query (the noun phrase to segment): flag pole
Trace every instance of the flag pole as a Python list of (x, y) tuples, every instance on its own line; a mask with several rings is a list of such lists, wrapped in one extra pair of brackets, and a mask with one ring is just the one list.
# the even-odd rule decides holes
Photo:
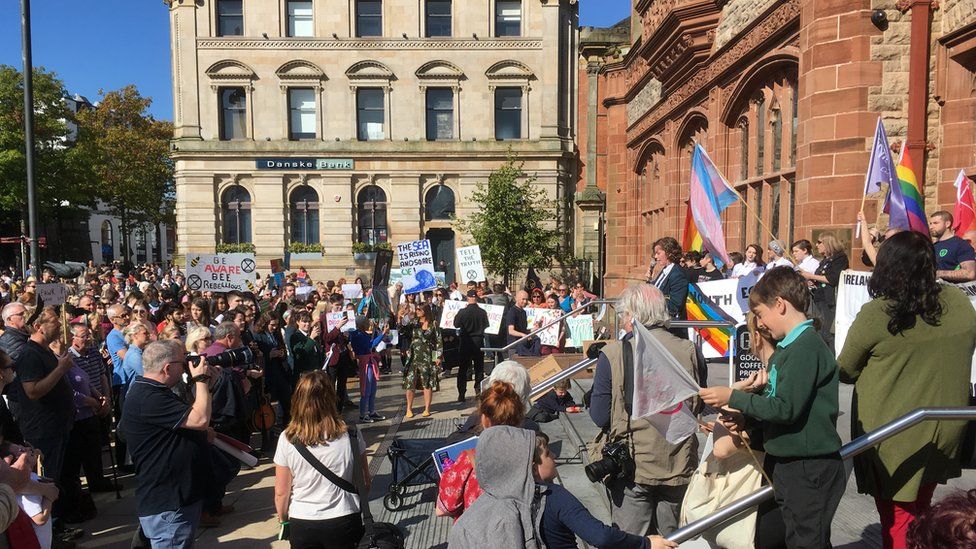
[[(735, 194), (745, 207), (748, 212), (754, 217), (772, 240), (778, 240), (778, 239), (763, 221), (755, 212), (742, 195), (731, 185), (729, 185), (730, 190)], [(790, 253), (785, 253), (784, 255), (795, 267), (797, 264)]]

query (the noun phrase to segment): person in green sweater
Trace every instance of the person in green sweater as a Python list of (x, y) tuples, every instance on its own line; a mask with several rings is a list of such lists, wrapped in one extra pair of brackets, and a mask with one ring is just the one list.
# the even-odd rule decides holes
[(760, 421), (776, 501), (782, 511), (788, 548), (817, 549), (830, 547), (831, 524), (846, 485), (846, 474), (839, 453), (841, 442), (835, 426), (839, 411), (838, 392), (839, 381), (837, 362), (805, 314), (810, 299), (805, 280), (790, 267), (777, 267), (768, 271), (752, 290), (749, 301), (750, 310), (758, 317), (760, 326), (779, 342), (770, 359), (768, 389), (758, 394), (721, 387), (704, 388), (699, 394), (705, 403), (720, 408), (727, 406), (739, 411), (748, 419)]
[[(930, 239), (920, 233), (905, 231), (888, 238), (879, 250), (875, 270), (868, 284), (868, 290), (873, 300), (863, 306), (850, 329), (839, 358), (841, 381), (855, 384), (851, 420), (851, 437), (858, 437), (919, 408), (928, 407), (958, 407), (968, 405), (970, 371), (976, 339), (976, 312), (966, 295), (958, 288), (937, 282), (935, 252)], [(906, 533), (913, 520), (929, 507), (936, 485), (961, 475), (959, 457), (965, 422), (923, 422), (885, 441), (854, 458), (854, 470), (859, 492), (874, 496), (879, 514), (884, 548), (906, 548)]]

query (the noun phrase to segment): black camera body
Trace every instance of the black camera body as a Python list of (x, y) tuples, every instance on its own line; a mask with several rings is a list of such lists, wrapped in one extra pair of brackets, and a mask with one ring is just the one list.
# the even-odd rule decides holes
[[(213, 366), (219, 366), (223, 368), (235, 367), (249, 365), (255, 362), (254, 355), (250, 348), (246, 347), (234, 348), (215, 355), (204, 355), (207, 364)], [(189, 362), (196, 362), (200, 358), (196, 355), (187, 354), (185, 359)]]
[(630, 454), (629, 448), (624, 442), (616, 441), (605, 445), (602, 450), (602, 458), (588, 465), (584, 469), (588, 479), (592, 482), (619, 480), (634, 479), (636, 465)]

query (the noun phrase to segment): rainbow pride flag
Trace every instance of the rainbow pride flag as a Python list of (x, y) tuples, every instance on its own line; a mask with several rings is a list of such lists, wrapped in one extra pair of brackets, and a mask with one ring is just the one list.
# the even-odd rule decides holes
[[(696, 284), (692, 283), (689, 287), (688, 295), (686, 300), (687, 320), (708, 321), (725, 321), (735, 323), (734, 319), (713, 302)], [(731, 337), (733, 328), (709, 328), (695, 329), (702, 338), (706, 342), (717, 352), (725, 358), (729, 355)]]
[(889, 227), (920, 232), (928, 237), (929, 233), (922, 192), (913, 168), (912, 162), (905, 143), (903, 142), (899, 161), (896, 167), (897, 182), (889, 188), (885, 211), (890, 217)]
[(688, 202), (682, 244), (682, 249), (686, 251), (702, 251), (703, 245), (701, 235), (695, 225), (690, 201)]

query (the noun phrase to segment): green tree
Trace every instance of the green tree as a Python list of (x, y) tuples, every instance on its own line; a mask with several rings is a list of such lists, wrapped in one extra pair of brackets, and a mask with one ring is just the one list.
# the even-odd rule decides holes
[(77, 150), (91, 167), (97, 182), (94, 194), (113, 214), (119, 217), (124, 250), (129, 254), (129, 235), (133, 228), (161, 222), (172, 223), (174, 195), (173, 164), (169, 155), (169, 143), (174, 131), (170, 122), (156, 120), (147, 112), (152, 102), (151, 98), (141, 96), (135, 86), (129, 85), (119, 90), (107, 92), (100, 91), (101, 99), (97, 107), (78, 113), (79, 131)]
[[(91, 204), (90, 173), (71, 146), (68, 124), (75, 118), (63, 99), (68, 96), (63, 83), (54, 73), (36, 67), (33, 75), (35, 148), (35, 184), (39, 216), (56, 215), (63, 209)], [(25, 219), (27, 210), (26, 159), (24, 131), (23, 76), (18, 69), (0, 64), (0, 210)]]
[(480, 209), (459, 222), (459, 228), (469, 233), (480, 247), (482, 259), (487, 269), (493, 273), (502, 276), (507, 285), (511, 284), (518, 271), (529, 266), (547, 268), (561, 258), (560, 239), (556, 231), (551, 228), (556, 218), (557, 207), (555, 201), (548, 199), (544, 190), (535, 186), (536, 177), (527, 175), (523, 170), (523, 164), (514, 156), (509, 156), (508, 161), (489, 175), (487, 184), (478, 184), (470, 199), (472, 203), (480, 205)]

